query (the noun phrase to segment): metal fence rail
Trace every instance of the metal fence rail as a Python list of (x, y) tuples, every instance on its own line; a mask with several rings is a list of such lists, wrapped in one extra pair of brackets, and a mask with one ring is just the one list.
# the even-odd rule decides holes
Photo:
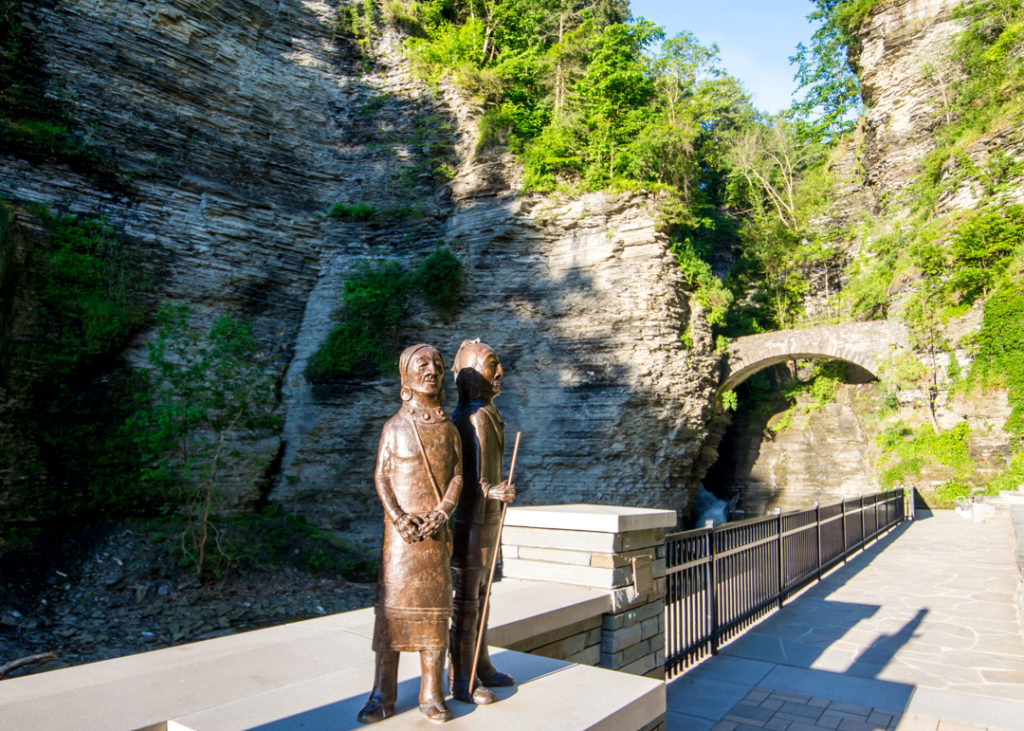
[(905, 490), (898, 489), (810, 509), (671, 534), (666, 537), (666, 678), (670, 678), (717, 651), (719, 647), (774, 610), (808, 584), (821, 578), (822, 574), (906, 518)]

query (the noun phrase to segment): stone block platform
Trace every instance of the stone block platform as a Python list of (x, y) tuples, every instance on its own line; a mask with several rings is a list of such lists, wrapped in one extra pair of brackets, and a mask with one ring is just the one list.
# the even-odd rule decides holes
[[(0, 682), (0, 731), (133, 731), (240, 731), (245, 728), (277, 731), (363, 728), (355, 719), (372, 685), (373, 655), (369, 645), (373, 626), (373, 609), (366, 609)], [(665, 685), (657, 680), (494, 647), (491, 654), (496, 665), (517, 677), (517, 687), (497, 690), (500, 702), (483, 708), (448, 700), (454, 716), (444, 729), (595, 729), (625, 731), (659, 727), (665, 714)], [(609, 593), (574, 586), (507, 580), (495, 585), (491, 640), (505, 645), (598, 615), (608, 610)], [(438, 728), (418, 713), (419, 664), (416, 654), (404, 653), (400, 665), (397, 715), (374, 727), (382, 729)]]

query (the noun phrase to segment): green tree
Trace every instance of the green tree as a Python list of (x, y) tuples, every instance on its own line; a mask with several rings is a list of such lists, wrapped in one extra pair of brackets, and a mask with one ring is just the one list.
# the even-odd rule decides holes
[(811, 147), (798, 140), (792, 125), (781, 117), (762, 122), (754, 122), (738, 130), (724, 156), (729, 168), (729, 202), (745, 214), (742, 230), (742, 251), (736, 281), (755, 291), (756, 297), (766, 298), (770, 317), (761, 319), (762, 326), (770, 323), (781, 328), (792, 326), (808, 287), (807, 268), (817, 257), (817, 247), (804, 246), (807, 215), (815, 208), (801, 193), (801, 186), (808, 169)]
[(590, 164), (587, 175), (591, 184), (614, 180), (622, 152), (641, 131), (651, 115), (648, 105), (655, 93), (654, 80), (643, 55), (645, 49), (663, 37), (663, 30), (648, 21), (607, 26), (596, 40), (586, 71), (576, 90), (580, 119), (590, 139), (587, 151)]
[(192, 328), (187, 305), (164, 305), (157, 314), (158, 334), (149, 346), (150, 389), (142, 395), (143, 406), (125, 426), (140, 451), (143, 469), (140, 479), (171, 495), (177, 495), (185, 510), (188, 525), (181, 539), (182, 551), (200, 578), (206, 570), (211, 532), (216, 542), (217, 529), (211, 519), (222, 496), (221, 481), (225, 472), (248, 460), (243, 452), (230, 447), (236, 440), (270, 431), (277, 426), (276, 367), (257, 342), (249, 325), (227, 316), (218, 318), (205, 335)]
[(790, 114), (798, 123), (798, 129), (803, 139), (814, 141), (830, 141), (852, 130), (860, 108), (860, 83), (849, 62), (851, 42), (851, 23), (863, 16), (850, 14), (850, 6), (860, 4), (860, 0), (811, 0), (817, 8), (806, 17), (819, 25), (812, 35), (810, 48), (802, 43), (798, 44), (796, 53), (789, 62), (797, 67), (794, 79), (798, 82), (797, 91), (805, 90), (803, 97), (792, 105)]
[(807, 147), (796, 139), (791, 126), (781, 117), (764, 124), (754, 123), (739, 131), (725, 156), (730, 170), (734, 202), (745, 204), (756, 219), (775, 223), (793, 233), (798, 233), (802, 223), (797, 204), (797, 187), (800, 175), (804, 169)]
[(949, 257), (950, 287), (959, 297), (961, 301), (970, 304), (980, 297), (987, 297), (998, 277), (1007, 266), (1014, 251), (1020, 249), (1024, 240), (1024, 206), (1012, 205), (992, 208), (974, 214), (954, 232), (949, 242)]

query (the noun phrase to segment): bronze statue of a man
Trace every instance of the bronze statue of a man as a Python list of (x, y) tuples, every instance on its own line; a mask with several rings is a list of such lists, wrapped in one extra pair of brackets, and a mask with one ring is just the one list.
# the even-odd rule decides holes
[[(451, 693), (458, 700), (479, 704), (493, 703), (496, 695), (488, 688), (514, 685), (514, 678), (497, 670), (491, 663), (487, 649), (486, 630), (487, 617), (481, 617), (481, 606), (487, 587), (492, 555), (496, 551), (502, 502), (513, 502), (515, 495), (515, 487), (502, 480), (502, 461), (504, 449), (504, 426), (492, 399), (499, 393), (503, 370), (494, 349), (476, 339), (463, 341), (452, 364), (458, 390), (458, 403), (452, 417), (462, 442), (464, 484), (456, 509), (453, 529), (454, 547), (452, 561), (455, 577), (455, 591), (451, 636)], [(475, 684), (470, 678), (480, 623), (484, 626)]]
[(461, 442), (455, 426), (447, 419), (442, 407), (444, 367), (439, 351), (430, 345), (421, 344), (405, 349), (399, 360), (402, 407), (383, 427), (379, 444), (375, 475), (376, 488), (384, 509), (384, 530), (375, 608), (373, 647), (376, 657), (374, 687), (369, 699), (357, 717), (361, 723), (380, 721), (394, 714), (399, 652), (419, 651), (422, 673), (418, 707), (430, 721), (443, 722), (452, 717), (444, 702), (443, 673), (452, 597), (451, 564), (452, 538), (448, 523), (461, 491)]

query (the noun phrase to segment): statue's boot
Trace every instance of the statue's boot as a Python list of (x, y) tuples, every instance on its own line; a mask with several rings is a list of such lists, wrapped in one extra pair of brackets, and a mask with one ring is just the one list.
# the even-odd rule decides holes
[(449, 677), (453, 697), (464, 702), (483, 705), (496, 701), (495, 694), (479, 682), (474, 683), (471, 691), (470, 675), (474, 658), (479, 610), (478, 602), (455, 599), (453, 609), (450, 649), (451, 657), (451, 671)]
[(483, 619), (484, 627), (479, 658), (477, 664), (477, 677), (482, 684), (487, 687), (510, 687), (515, 685), (514, 678), (508, 674), (498, 671), (490, 661), (487, 636), (488, 631), (487, 624), (489, 620), (490, 607), (488, 605), (487, 614)]
[(421, 685), (419, 697), (419, 709), (429, 721), (436, 723), (443, 723), (451, 719), (451, 714), (444, 702), (443, 676), (444, 668), (444, 651), (427, 651), (420, 651), (421, 667)]
[(358, 721), (362, 723), (371, 723), (383, 720), (393, 715), (397, 691), (397, 676), (399, 656), (399, 651), (385, 651), (375, 652), (375, 675), (374, 686), (369, 699), (357, 716)]

